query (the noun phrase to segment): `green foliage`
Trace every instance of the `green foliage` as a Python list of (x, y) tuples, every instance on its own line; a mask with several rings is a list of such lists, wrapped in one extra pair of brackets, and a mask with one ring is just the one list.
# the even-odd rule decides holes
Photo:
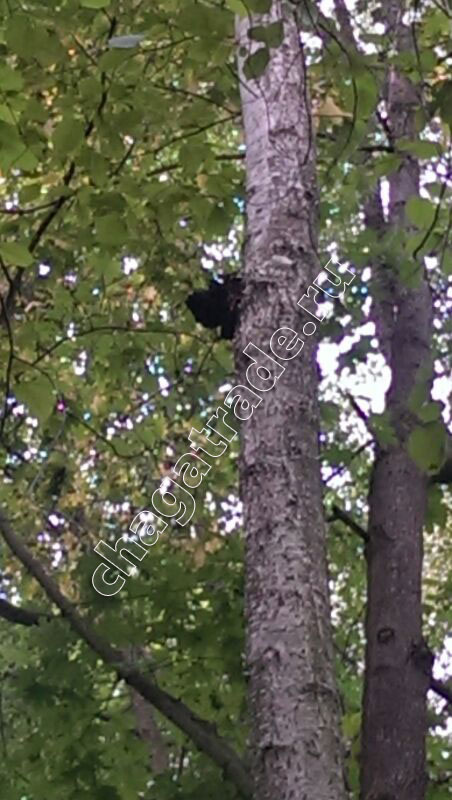
[(7, 263), (13, 266), (25, 267), (30, 266), (33, 262), (33, 258), (27, 247), (16, 242), (7, 242), (0, 245), (0, 254)]
[[(170, 0), (150, 4), (100, 0), (29, 1), (27, 7), (0, 1), (2, 64), (0, 68), (0, 147), (1, 193), (0, 293), (4, 303), (16, 280), (10, 332), (0, 337), (2, 431), (0, 499), (35, 556), (53, 572), (62, 590), (115, 646), (145, 648), (150, 660), (139, 664), (165, 688), (211, 722), (242, 752), (247, 745), (246, 679), (243, 656), (243, 549), (237, 485), (237, 447), (234, 443), (196, 493), (196, 513), (190, 533), (171, 525), (117, 598), (104, 598), (92, 591), (91, 576), (99, 561), (93, 549), (99, 539), (112, 543), (124, 532), (180, 455), (187, 451), (190, 427), (200, 427), (220, 403), (234, 372), (230, 346), (196, 325), (184, 302), (189, 291), (205, 285), (210, 273), (238, 270), (243, 227), (244, 165), (234, 45), (234, 13), (267, 14), (271, 0), (228, 0), (226, 5)], [(155, 714), (171, 763), (160, 775), (151, 765), (148, 745), (140, 739), (128, 689), (58, 619), (29, 629), (0, 620), (3, 753), (0, 769), (3, 795), (10, 800), (134, 799), (151, 793), (160, 799), (209, 797), (234, 798), (234, 791), (172, 724)], [(316, 116), (323, 252), (331, 243), (361, 271), (377, 256), (388, 270), (415, 260), (398, 237), (371, 238), (362, 226), (362, 205), (379, 178), (397, 170), (405, 153), (431, 162), (448, 149), (442, 123), (450, 123), (450, 78), (432, 43), (451, 49), (442, 12), (428, 8), (418, 33), (423, 79), (429, 85), (441, 142), (428, 140), (428, 125), (396, 152), (368, 125), (377, 103), (382, 71), (375, 53), (363, 58), (332, 42), (320, 55), (311, 42), (306, 47), (314, 106), (335, 112)], [(337, 667), (343, 703), (350, 783), (357, 797), (365, 587), (363, 544), (336, 522), (328, 526)], [(323, 469), (331, 477), (325, 503), (345, 503), (365, 528), (370, 459), (341, 391), (344, 377), (375, 369), (373, 336), (367, 333), (347, 347), (321, 397)], [(426, 634), (437, 652), (444, 648), (450, 587), (445, 570), (450, 551), (443, 490), (430, 491), (426, 548)], [(426, 253), (440, 254), (429, 275), (439, 298), (452, 263), (447, 250), (449, 216), (438, 176), (425, 186), (428, 197), (411, 200), (406, 213), (424, 238), (436, 212), (435, 239), (422, 243)], [(408, 444), (412, 457), (426, 470), (436, 469), (442, 458), (441, 406), (427, 399), (424, 385), (413, 400), (419, 423)], [(34, 582), (2, 548), (2, 592), (24, 605), (54, 611)], [(256, 19), (251, 39), (264, 45), (245, 61), (245, 76), (253, 78), (263, 74), (284, 33), (282, 23)], [(350, 292), (319, 335), (339, 344), (363, 322), (363, 298)], [(383, 448), (397, 441), (388, 416), (373, 414), (368, 425)], [(441, 777), (444, 740), (434, 729), (429, 744), (430, 772)], [(445, 312), (436, 308), (435, 360), (445, 362)], [(432, 787), (430, 800), (443, 800), (441, 784)], [(407, 73), (418, 74), (418, 64), (406, 64)], [(386, 46), (382, 36), (373, 45)]]
[(412, 433), (408, 441), (408, 451), (415, 462), (424, 470), (428, 472), (438, 472), (444, 460), (445, 450), (446, 432), (444, 426), (441, 422), (429, 422), (422, 427), (416, 428)]
[(271, 0), (243, 0), (248, 12), (253, 12), (259, 14), (265, 14), (269, 12), (271, 8)]
[(256, 79), (264, 73), (270, 59), (270, 54), (267, 47), (261, 47), (245, 59), (243, 70), (245, 77), (248, 79)]
[(429, 200), (416, 196), (412, 196), (408, 202), (406, 208), (408, 219), (420, 228), (429, 228), (433, 221), (435, 216), (435, 208)]
[(250, 38), (256, 41), (262, 42), (270, 48), (278, 48), (282, 43), (284, 36), (284, 30), (282, 21), (278, 21), (265, 26), (258, 26), (250, 28), (249, 33)]

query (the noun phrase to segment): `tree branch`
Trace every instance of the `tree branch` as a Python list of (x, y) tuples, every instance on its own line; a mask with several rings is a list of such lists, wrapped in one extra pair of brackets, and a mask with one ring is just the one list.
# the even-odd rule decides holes
[(341, 521), (351, 529), (355, 533), (367, 543), (369, 540), (368, 532), (362, 527), (345, 511), (336, 505), (333, 505), (332, 510), (332, 515), (328, 518), (327, 522), (333, 522), (337, 520)]
[(236, 787), (244, 797), (252, 797), (251, 781), (247, 770), (241, 759), (225, 740), (217, 734), (215, 726), (198, 717), (188, 706), (157, 686), (155, 682), (141, 673), (131, 664), (127, 664), (121, 652), (100, 636), (87, 621), (78, 614), (70, 602), (61, 592), (56, 583), (13, 530), (8, 518), (0, 510), (0, 532), (13, 553), (44, 590), (48, 598), (54, 602), (72, 628), (106, 664), (115, 670), (119, 678), (123, 680), (149, 702), (188, 737), (198, 749), (211, 758), (213, 762), (223, 770), (225, 775)]
[(334, 3), (335, 12), (342, 34), (343, 32), (344, 37), (348, 44), (356, 46), (355, 38), (351, 21), (351, 15), (344, 1), (345, 0), (335, 0)]
[(18, 607), (3, 599), (0, 599), (0, 617), (12, 623), (28, 626), (38, 625), (43, 619), (50, 620), (52, 615)]
[(452, 705), (452, 690), (447, 684), (436, 679), (432, 677), (430, 684), (430, 689), (447, 701), (448, 704)]
[(10, 393), (12, 367), (14, 358), (14, 343), (7, 305), (0, 294), (0, 303), (6, 326), (9, 344), (9, 353), (6, 367), (4, 400), (0, 423), (0, 438), (2, 438), (8, 410), (8, 401)]

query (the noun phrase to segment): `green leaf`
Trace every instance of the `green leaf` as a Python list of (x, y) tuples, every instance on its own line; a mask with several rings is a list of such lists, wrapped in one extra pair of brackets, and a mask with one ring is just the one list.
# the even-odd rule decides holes
[(266, 26), (258, 26), (250, 28), (248, 32), (249, 39), (265, 43), (269, 48), (276, 48), (280, 46), (284, 37), (284, 33), (283, 22), (279, 20)]
[(253, 12), (261, 14), (265, 14), (269, 12), (272, 4), (272, 0), (245, 0), (248, 12)]
[(374, 110), (378, 101), (379, 93), (379, 89), (375, 79), (370, 71), (362, 73), (362, 65), (360, 66), (360, 72), (355, 78), (355, 82), (358, 94), (358, 112), (360, 117), (368, 117)]
[(418, 370), (415, 383), (408, 397), (407, 403), (408, 407), (413, 413), (417, 415), (423, 406), (429, 404), (430, 388), (429, 388), (432, 375), (431, 367), (424, 367)]
[(435, 402), (430, 402), (422, 406), (417, 415), (419, 419), (425, 422), (432, 422), (441, 418), (441, 414), (444, 404), (438, 401), (433, 401)]
[(103, 71), (113, 70), (130, 58), (130, 54), (124, 49), (111, 48), (100, 57), (98, 64), (99, 68)]
[(2, 151), (4, 147), (5, 148), (14, 147), (22, 144), (15, 126), (1, 120), (0, 121), (0, 143), (2, 146)]
[(248, 13), (247, 8), (245, 4), (242, 0), (227, 0), (227, 4), (233, 13), (238, 15), (243, 18), (247, 17)]
[(11, 110), (10, 106), (5, 104), (0, 104), (0, 120), (12, 126), (16, 125), (15, 124), (15, 119), (14, 115)]
[(244, 62), (243, 69), (244, 74), (247, 79), (255, 79), (264, 73), (270, 59), (270, 55), (267, 47), (262, 47), (248, 57)]
[(388, 412), (384, 412), (381, 414), (371, 414), (369, 418), (369, 422), (372, 429), (375, 433), (378, 443), (384, 448), (397, 444), (397, 437), (396, 432), (390, 422)]
[(7, 26), (5, 38), (9, 48), (29, 62), (33, 57), (33, 42), (35, 30), (34, 26), (29, 18), (22, 14), (15, 14), (11, 16)]
[(361, 723), (361, 712), (355, 712), (345, 715), (343, 722), (343, 730), (344, 736), (348, 739), (353, 739), (359, 734)]
[(102, 253), (100, 254), (95, 254), (91, 257), (90, 261), (96, 273), (97, 274), (102, 277), (108, 282), (120, 276), (121, 272), (118, 260), (112, 258), (106, 254)]
[(448, 124), (452, 125), (452, 80), (447, 80), (442, 83), (439, 90), (436, 94), (434, 106), (440, 110), (442, 118)]
[(66, 116), (57, 127), (54, 132), (52, 140), (55, 152), (61, 159), (75, 151), (82, 141), (84, 136), (84, 127), (82, 122), (73, 118), (72, 116)]
[(320, 412), (322, 421), (326, 424), (327, 427), (332, 427), (338, 424), (338, 420), (340, 415), (340, 407), (335, 403), (331, 401), (325, 401), (320, 403)]
[(97, 787), (96, 789), (95, 800), (122, 800), (115, 786), (106, 784)]
[(223, 235), (227, 235), (231, 226), (231, 220), (229, 215), (223, 207), (219, 206), (215, 206), (209, 215), (206, 226), (206, 231), (209, 236)]
[(436, 471), (441, 467), (444, 457), (444, 448), (446, 435), (444, 425), (439, 422), (432, 422), (420, 427), (416, 428), (409, 437), (408, 444), (408, 451), (411, 457), (420, 468), (427, 472)]
[(418, 227), (422, 227), (427, 228), (431, 226), (436, 213), (436, 209), (430, 201), (424, 198), (413, 195), (411, 196), (406, 205), (406, 213), (409, 220)]
[(397, 264), (397, 268), (400, 279), (404, 285), (410, 288), (415, 288), (419, 287), (422, 277), (422, 268), (420, 264), (412, 259), (403, 259)]
[(0, 89), (3, 91), (18, 91), (22, 89), (24, 81), (21, 74), (16, 70), (11, 69), (9, 66), (4, 65), (0, 67)]
[(212, 152), (210, 147), (205, 144), (199, 144), (191, 142), (187, 142), (180, 148), (179, 155), (179, 161), (181, 165), (189, 174), (194, 175), (200, 170), (206, 160), (212, 158)]
[(373, 169), (373, 173), (375, 177), (387, 176), (397, 171), (403, 161), (399, 155), (392, 154), (388, 154), (380, 157), (375, 165)]
[(441, 149), (439, 144), (434, 142), (418, 140), (414, 141), (406, 140), (408, 141), (400, 140), (397, 145), (398, 149), (409, 153), (419, 158), (426, 159), (432, 158), (438, 155), (440, 149)]
[(0, 255), (11, 265), (22, 267), (30, 266), (33, 262), (33, 257), (26, 245), (15, 243), (2, 243), (0, 246)]
[(33, 416), (37, 417), (41, 423), (45, 422), (51, 414), (53, 410), (55, 402), (55, 398), (52, 386), (49, 380), (44, 377), (44, 375), (40, 375), (35, 379), (28, 382), (19, 384), (14, 390), (16, 397), (22, 402), (26, 404)]
[(81, 6), (87, 8), (95, 9), (99, 9), (104, 8), (110, 5), (111, 0), (81, 0)]
[(221, 35), (222, 38), (226, 35), (231, 24), (232, 17), (213, 5), (211, 7), (200, 3), (189, 3), (185, 0), (183, 8), (179, 14), (178, 18), (178, 22), (181, 28), (188, 32), (194, 33), (198, 37), (210, 39), (213, 37), (217, 38)]
[(39, 161), (35, 155), (28, 148), (22, 152), (22, 154), (14, 160), (14, 167), (22, 170), (26, 172), (32, 172), (39, 165)]
[(108, 178), (108, 161), (99, 153), (94, 150), (87, 149), (84, 153), (80, 161), (87, 170), (96, 185), (101, 186), (107, 182)]
[(444, 273), (446, 276), (452, 275), (452, 253), (446, 251), (443, 256), (441, 265)]
[(232, 353), (230, 345), (229, 347), (225, 342), (221, 342), (215, 349), (215, 359), (219, 362), (223, 369), (228, 371), (232, 371), (233, 367)]
[(447, 510), (443, 501), (443, 491), (437, 486), (430, 486), (428, 490), (427, 501), (426, 526), (431, 530), (435, 524), (436, 525), (445, 526), (447, 522)]
[(430, 14), (423, 23), (423, 31), (425, 35), (435, 39), (444, 33), (447, 22), (445, 18), (445, 12), (438, 10)]
[(78, 82), (78, 86), (80, 94), (83, 98), (85, 100), (97, 101), (100, 96), (102, 91), (102, 87), (99, 81), (92, 77), (87, 77)]
[(125, 243), (127, 239), (127, 230), (125, 225), (119, 215), (115, 214), (109, 214), (99, 218), (96, 222), (96, 229), (98, 241), (101, 243), (109, 245), (120, 245)]

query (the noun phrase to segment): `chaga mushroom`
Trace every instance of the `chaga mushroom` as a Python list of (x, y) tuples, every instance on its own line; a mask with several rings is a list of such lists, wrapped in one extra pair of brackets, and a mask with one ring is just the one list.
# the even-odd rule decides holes
[(195, 291), (188, 296), (186, 303), (196, 320), (204, 327), (210, 329), (220, 328), (220, 339), (232, 340), (238, 319), (240, 297), (241, 293), (241, 279), (235, 275), (225, 275), (221, 282), (215, 279), (211, 280), (207, 289)]

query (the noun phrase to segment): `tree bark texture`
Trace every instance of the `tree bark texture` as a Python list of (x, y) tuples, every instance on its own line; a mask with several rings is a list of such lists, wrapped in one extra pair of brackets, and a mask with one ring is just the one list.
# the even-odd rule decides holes
[[(426, 787), (425, 765), (426, 697), (430, 682), (432, 657), (422, 637), (421, 593), (423, 530), (426, 509), (428, 480), (407, 453), (407, 441), (411, 432), (419, 423), (409, 408), (409, 399), (414, 386), (424, 379), (427, 395), (430, 391), (431, 373), (432, 304), (430, 291), (423, 268), (416, 288), (406, 288), (395, 268), (382, 264), (376, 269), (386, 271), (388, 276), (376, 276), (376, 284), (384, 289), (374, 299), (378, 335), (393, 375), (385, 407), (397, 439), (395, 445), (377, 448), (369, 492), (369, 541), (367, 549), (368, 597), (366, 624), (366, 654), (361, 763), (361, 800), (424, 800)], [(393, 68), (389, 68), (384, 93), (388, 131), (395, 149), (400, 139), (416, 140), (415, 110), (419, 105), (418, 88)], [(389, 176), (389, 226), (408, 234), (405, 208), (409, 198), (419, 193), (419, 165), (413, 156), (401, 152), (399, 169)], [(402, 23), (403, 6), (389, 1), (386, 5), (388, 31), (398, 52), (413, 50), (412, 30)], [(367, 208), (366, 222), (378, 231), (384, 227), (380, 214), (371, 213), (378, 207), (374, 200)]]
[[(343, 774), (338, 695), (334, 677), (318, 443), (319, 420), (314, 336), (301, 333), (307, 318), (296, 304), (320, 270), (316, 247), (317, 193), (315, 174), (315, 148), (303, 53), (295, 21), (287, 12), (288, 5), (275, 0), (268, 15), (252, 15), (237, 22), (243, 120), (246, 140), (247, 216), (240, 323), (234, 339), (237, 371), (241, 383), (246, 386), (246, 372), (251, 360), (242, 352), (250, 341), (271, 356), (268, 342), (273, 332), (285, 325), (306, 340), (299, 356), (285, 362), (285, 371), (270, 391), (261, 392), (262, 402), (242, 427), (240, 482), (246, 533), (246, 590), (247, 656), (252, 732), (254, 795), (257, 800), (340, 800), (346, 797)], [(274, 50), (263, 76), (250, 80), (243, 71), (244, 54), (255, 48), (248, 35), (250, 27), (280, 20), (284, 26), (284, 43)]]

